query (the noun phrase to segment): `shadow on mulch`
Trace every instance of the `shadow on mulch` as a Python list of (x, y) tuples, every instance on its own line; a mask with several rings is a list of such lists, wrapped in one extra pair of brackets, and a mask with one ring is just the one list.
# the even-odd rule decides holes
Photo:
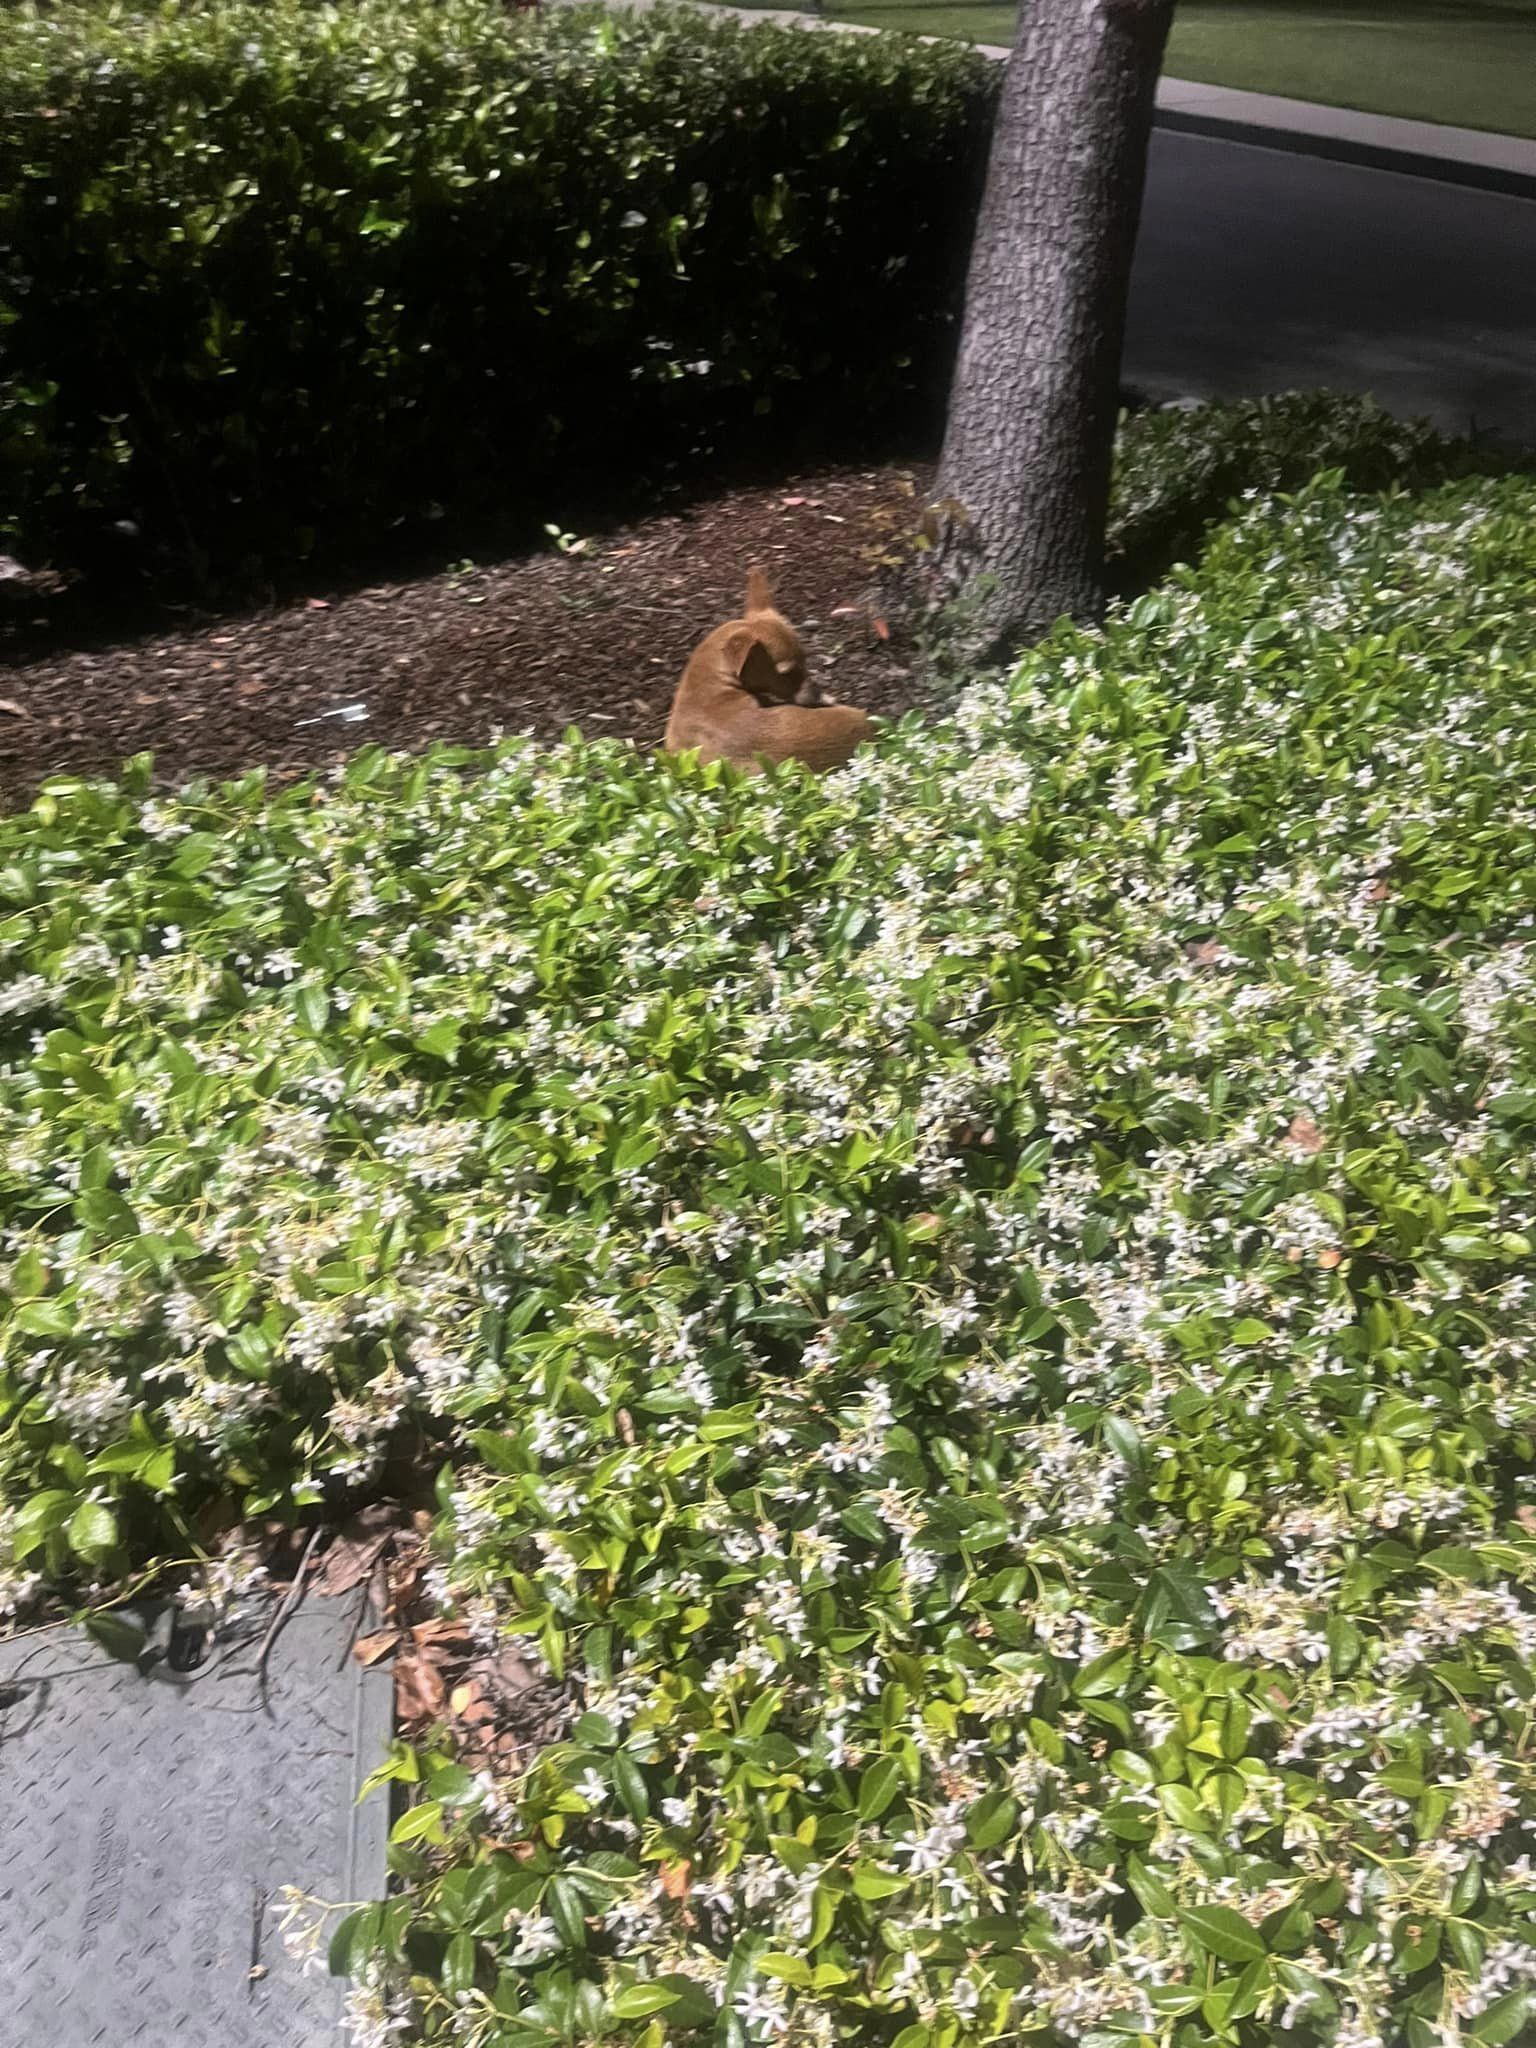
[(412, 749), (440, 740), (478, 746), (500, 729), (556, 739), (568, 726), (649, 746), (660, 741), (673, 688), (692, 647), (715, 625), (739, 612), (747, 566), (759, 562), (770, 574), (785, 612), (803, 629), (813, 663), (836, 696), (882, 716), (897, 716), (913, 698), (910, 651), (877, 614), (880, 562), (913, 526), (929, 476), (926, 463), (822, 467), (787, 478), (758, 475), (673, 491), (668, 509), (573, 536), (581, 545), (445, 567), (381, 581), (284, 596), (252, 611), (161, 613), (131, 637), (111, 640), (112, 624), (66, 603), (54, 621), (24, 614), (0, 638), (0, 795), (14, 806), (50, 773), (111, 774), (128, 755), (152, 751), (161, 785), (266, 766), (276, 782), (331, 765), (365, 743)]

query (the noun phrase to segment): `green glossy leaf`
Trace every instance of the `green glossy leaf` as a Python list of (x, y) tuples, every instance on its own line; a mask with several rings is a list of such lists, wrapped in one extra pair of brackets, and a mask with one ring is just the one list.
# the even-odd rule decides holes
[(966, 1831), (973, 1847), (979, 1852), (990, 1850), (1009, 1838), (1016, 1831), (1019, 1815), (1018, 1803), (1005, 1791), (998, 1790), (985, 1795), (970, 1808), (966, 1816)]
[(447, 1944), (442, 1967), (442, 1981), (444, 1989), (452, 1996), (472, 1990), (475, 1984), (477, 1951), (474, 1938), (465, 1932), (453, 1936)]
[(586, 1941), (585, 1910), (581, 1896), (573, 1882), (568, 1877), (558, 1876), (550, 1880), (544, 1895), (546, 1910), (567, 1947), (584, 1948)]
[(1207, 1906), (1181, 1910), (1178, 1915), (1179, 1923), (1186, 1935), (1203, 1951), (1228, 1963), (1247, 1964), (1263, 1959), (1266, 1954), (1265, 1944), (1258, 1930), (1241, 1914), (1229, 1907)]
[(610, 2009), (615, 2017), (622, 2019), (641, 2019), (665, 2010), (677, 2003), (678, 1994), (662, 1985), (654, 1983), (639, 1983), (625, 1986), (613, 1994), (610, 2000)]
[(116, 1549), (119, 1534), (117, 1519), (111, 1509), (98, 1502), (87, 1501), (81, 1504), (70, 1519), (67, 1532), (70, 1545), (77, 1556), (92, 1564), (103, 1562)]
[(902, 1787), (903, 1773), (897, 1759), (887, 1756), (878, 1758), (866, 1769), (860, 1780), (857, 1807), (860, 1817), (867, 1821), (876, 1820), (889, 1808)]
[(329, 1945), (328, 1961), (331, 1974), (354, 1978), (380, 1947), (383, 1925), (383, 1907), (370, 1905), (347, 1914), (338, 1925)]
[(619, 1750), (613, 1758), (613, 1774), (615, 1786), (626, 1810), (635, 1821), (643, 1821), (650, 1812), (650, 1799), (644, 1773), (634, 1759), (625, 1750)]

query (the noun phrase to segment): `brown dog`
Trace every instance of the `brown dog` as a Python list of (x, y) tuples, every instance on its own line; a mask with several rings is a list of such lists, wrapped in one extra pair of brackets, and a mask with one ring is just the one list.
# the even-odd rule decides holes
[(667, 752), (697, 751), (703, 761), (722, 759), (748, 770), (759, 770), (765, 762), (796, 759), (821, 772), (843, 764), (874, 731), (868, 717), (856, 708), (832, 704), (807, 676), (804, 650), (794, 629), (773, 606), (771, 590), (761, 569), (749, 571), (745, 615), (714, 630), (692, 654), (674, 697), (664, 743)]

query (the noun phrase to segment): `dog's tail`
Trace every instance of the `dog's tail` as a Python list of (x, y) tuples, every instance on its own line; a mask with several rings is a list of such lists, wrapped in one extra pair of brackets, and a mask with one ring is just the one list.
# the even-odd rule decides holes
[(748, 570), (745, 610), (747, 615), (771, 610), (773, 606), (773, 593), (765, 572), (757, 565)]

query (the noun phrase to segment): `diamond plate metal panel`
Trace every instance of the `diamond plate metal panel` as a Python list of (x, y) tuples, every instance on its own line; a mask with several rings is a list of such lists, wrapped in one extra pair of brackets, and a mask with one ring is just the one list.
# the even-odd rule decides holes
[(141, 1673), (72, 1631), (0, 1643), (0, 1786), (6, 1816), (0, 1866), (0, 2048), (341, 2048), (341, 1986), (323, 1974), (305, 1975), (284, 1951), (275, 1920), (281, 1886), (292, 1883), (333, 1902), (383, 1896), (388, 1799), (381, 1793), (356, 1806), (358, 1784), (382, 1757), (392, 1729), (389, 1673), (362, 1671), (349, 1654), (355, 1603), (338, 1600), (302, 1606), (277, 1637), (268, 1662), (265, 1700), (253, 1672), (254, 1645), (199, 1673)]

